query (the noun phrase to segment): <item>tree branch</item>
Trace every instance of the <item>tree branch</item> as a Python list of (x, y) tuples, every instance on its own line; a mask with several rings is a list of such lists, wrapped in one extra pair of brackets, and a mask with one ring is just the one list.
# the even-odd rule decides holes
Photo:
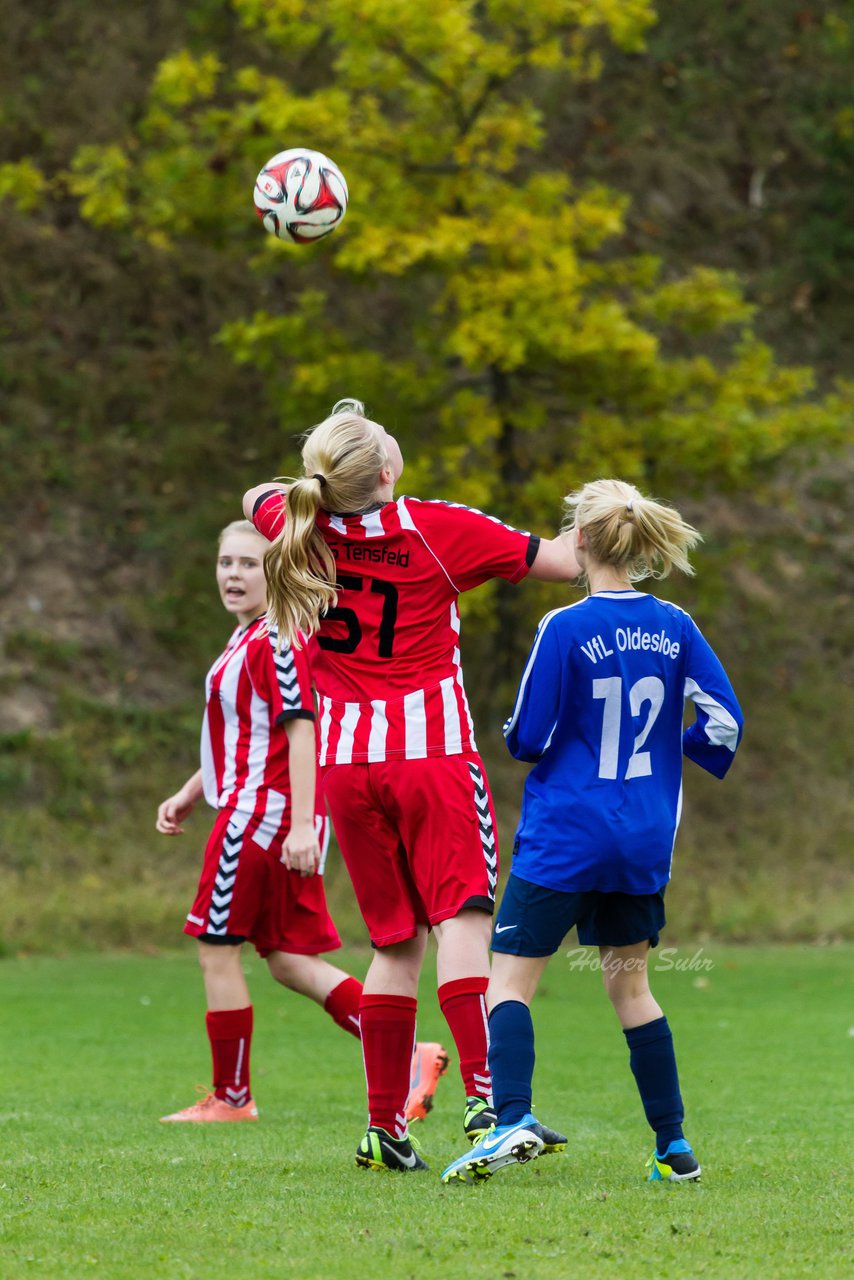
[(456, 90), (421, 62), (412, 54), (395, 38), (387, 38), (385, 42), (386, 48), (417, 76), (426, 82), (441, 90), (443, 94), (447, 95), (454, 107), (454, 113), (459, 122), (463, 119), (463, 108)]

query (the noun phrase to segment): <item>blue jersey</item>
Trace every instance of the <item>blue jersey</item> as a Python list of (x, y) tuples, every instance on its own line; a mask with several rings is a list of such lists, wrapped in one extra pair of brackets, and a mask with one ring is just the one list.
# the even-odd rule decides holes
[[(598, 891), (643, 894), (657, 892), (669, 881), (673, 847), (681, 810), (683, 754), (720, 778), (727, 772), (741, 737), (743, 716), (724, 668), (689, 615), (677, 606), (636, 590), (598, 592), (573, 605), (551, 612), (541, 622), (522, 678), (513, 713), (503, 730), (510, 751), (517, 759), (537, 763), (527, 777), (512, 869), (515, 875), (540, 886), (566, 892)], [(696, 721), (683, 733), (684, 699), (694, 702)]]

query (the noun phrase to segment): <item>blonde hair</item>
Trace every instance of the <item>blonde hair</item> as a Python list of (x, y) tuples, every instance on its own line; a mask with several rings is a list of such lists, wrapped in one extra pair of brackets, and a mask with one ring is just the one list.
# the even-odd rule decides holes
[(389, 464), (384, 427), (366, 417), (363, 404), (355, 400), (337, 401), (330, 415), (304, 435), (303, 457), (304, 475), (290, 482), (286, 500), (287, 515), (282, 532), (265, 554), (270, 621), (291, 644), (298, 643), (298, 632), (310, 635), (317, 631), (321, 616), (337, 602), (335, 561), (315, 522), (319, 510), (350, 514), (365, 510), (375, 501), (381, 469)]
[(630, 581), (639, 581), (649, 577), (660, 579), (667, 577), (674, 567), (691, 576), (694, 572), (687, 555), (702, 538), (700, 533), (684, 521), (677, 510), (645, 496), (631, 484), (617, 479), (601, 479), (589, 483), (565, 498), (565, 531), (575, 527), (583, 531), (589, 555), (596, 561), (624, 571)]
[(267, 541), (264, 537), (255, 527), (252, 522), (246, 519), (239, 519), (231, 522), (221, 530), (218, 539), (218, 547), (220, 547), (227, 536), (231, 534), (240, 534), (249, 533), (254, 535), (262, 541)]

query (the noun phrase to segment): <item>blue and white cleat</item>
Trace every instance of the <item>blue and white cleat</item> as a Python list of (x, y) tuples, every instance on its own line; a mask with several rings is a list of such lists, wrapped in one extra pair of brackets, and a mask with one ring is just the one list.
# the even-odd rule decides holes
[(660, 1155), (655, 1150), (645, 1166), (650, 1169), (649, 1181), (661, 1181), (669, 1183), (700, 1180), (701, 1168), (687, 1140), (681, 1139), (670, 1142), (664, 1154)]
[(470, 1184), (486, 1180), (497, 1170), (511, 1163), (525, 1163), (535, 1158), (543, 1151), (544, 1143), (539, 1131), (540, 1127), (532, 1114), (528, 1113), (518, 1122), (511, 1125), (495, 1126), (467, 1153), (459, 1158), (446, 1168), (441, 1176), (442, 1184), (458, 1182)]

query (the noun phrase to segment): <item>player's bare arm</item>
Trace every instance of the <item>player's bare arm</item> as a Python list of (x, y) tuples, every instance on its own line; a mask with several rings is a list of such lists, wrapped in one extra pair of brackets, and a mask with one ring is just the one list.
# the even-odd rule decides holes
[(568, 531), (550, 540), (544, 539), (540, 541), (536, 556), (531, 567), (529, 577), (544, 581), (570, 581), (580, 576), (582, 569), (575, 554), (572, 532)]
[(155, 829), (163, 835), (176, 835), (183, 834), (183, 822), (203, 795), (202, 772), (200, 768), (188, 779), (179, 791), (162, 802), (159, 806)]
[(308, 719), (296, 718), (285, 722), (289, 745), (289, 770), (291, 797), (291, 826), (282, 848), (281, 860), (288, 869), (299, 871), (302, 876), (311, 876), (316, 872), (321, 856), (315, 822), (316, 747), (314, 723)]
[(245, 493), (242, 504), (244, 515), (247, 519), (252, 520), (256, 503), (260, 497), (272, 491), (287, 493), (288, 486), (279, 482), (270, 481), (253, 487)]

